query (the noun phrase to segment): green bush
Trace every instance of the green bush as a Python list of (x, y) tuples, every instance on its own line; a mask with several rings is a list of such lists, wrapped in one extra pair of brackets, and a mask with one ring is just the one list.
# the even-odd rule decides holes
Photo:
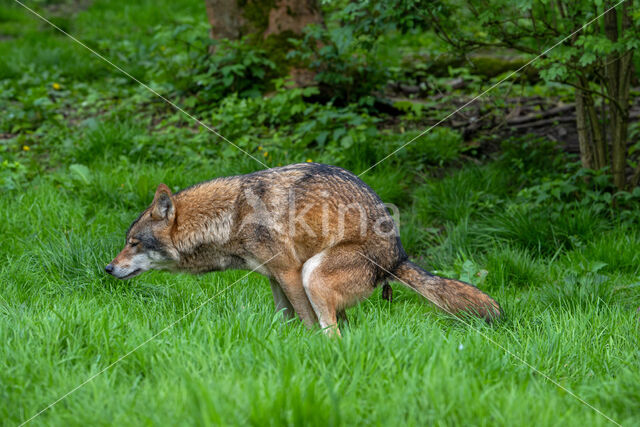
[(341, 105), (357, 102), (370, 105), (371, 101), (370, 95), (384, 84), (388, 78), (388, 74), (384, 68), (380, 67), (366, 49), (361, 49), (358, 41), (352, 33), (350, 28), (346, 26), (326, 29), (315, 26), (308, 26), (303, 40), (297, 42), (297, 50), (292, 51), (288, 56), (292, 59), (308, 65), (315, 73), (315, 79), (319, 86), (321, 98), (325, 101), (329, 101)]
[[(234, 94), (242, 98), (261, 96), (271, 85), (270, 81), (276, 76), (275, 72), (276, 66), (269, 58), (268, 52), (255, 46), (246, 40), (230, 41), (226, 40), (212, 41), (205, 36), (187, 34), (186, 39), (193, 47), (186, 51), (161, 51), (160, 55), (163, 60), (155, 62), (152, 72), (154, 78), (165, 81), (181, 95), (191, 97), (186, 100), (186, 106), (200, 110), (218, 102), (227, 96)], [(173, 31), (173, 37), (178, 37), (189, 26), (183, 25)], [(162, 33), (157, 36), (158, 40), (167, 35)], [(215, 47), (215, 51), (211, 53), (211, 46)]]
[[(460, 133), (452, 129), (444, 127), (437, 127), (432, 130), (405, 147), (407, 151), (406, 155), (419, 164), (434, 165), (441, 166), (459, 157), (463, 147), (462, 146), (463, 141)], [(410, 141), (412, 138), (410, 133), (404, 137), (406, 141)]]

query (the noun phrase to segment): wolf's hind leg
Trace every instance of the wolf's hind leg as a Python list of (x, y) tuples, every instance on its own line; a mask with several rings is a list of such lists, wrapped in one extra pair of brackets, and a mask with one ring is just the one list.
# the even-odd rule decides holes
[(279, 283), (274, 279), (270, 277), (270, 283), (274, 301), (275, 308), (277, 312), (283, 310), (283, 320), (287, 320), (295, 318), (295, 311), (281, 287)]
[(338, 312), (342, 318), (344, 309), (371, 295), (375, 286), (375, 271), (373, 265), (366, 260), (361, 254), (358, 246), (349, 245), (347, 246), (336, 246), (317, 254), (305, 262), (302, 271), (303, 285), (315, 312), (321, 327), (329, 334), (341, 334), (337, 324)]

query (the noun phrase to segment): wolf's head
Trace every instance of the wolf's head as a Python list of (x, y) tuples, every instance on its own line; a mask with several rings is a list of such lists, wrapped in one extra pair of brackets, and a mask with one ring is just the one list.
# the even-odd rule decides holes
[(147, 209), (132, 223), (127, 232), (125, 246), (122, 250), (104, 270), (118, 279), (128, 279), (151, 269), (168, 269), (178, 258), (177, 251), (172, 242), (170, 232), (174, 224), (176, 214), (175, 210), (174, 199), (169, 188), (164, 184), (160, 184), (157, 189), (151, 206)]

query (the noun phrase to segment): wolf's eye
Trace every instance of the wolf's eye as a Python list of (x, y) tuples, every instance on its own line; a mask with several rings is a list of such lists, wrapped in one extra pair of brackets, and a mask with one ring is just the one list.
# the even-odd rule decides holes
[(134, 247), (138, 245), (140, 243), (136, 241), (130, 241), (129, 243), (131, 247)]

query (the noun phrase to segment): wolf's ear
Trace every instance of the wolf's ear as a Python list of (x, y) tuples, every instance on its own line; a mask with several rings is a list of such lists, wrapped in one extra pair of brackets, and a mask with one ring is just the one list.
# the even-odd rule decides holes
[(170, 189), (164, 184), (160, 184), (157, 189), (154, 198), (151, 211), (151, 215), (153, 219), (160, 220), (164, 219), (169, 221), (173, 220), (175, 214), (175, 210)]

